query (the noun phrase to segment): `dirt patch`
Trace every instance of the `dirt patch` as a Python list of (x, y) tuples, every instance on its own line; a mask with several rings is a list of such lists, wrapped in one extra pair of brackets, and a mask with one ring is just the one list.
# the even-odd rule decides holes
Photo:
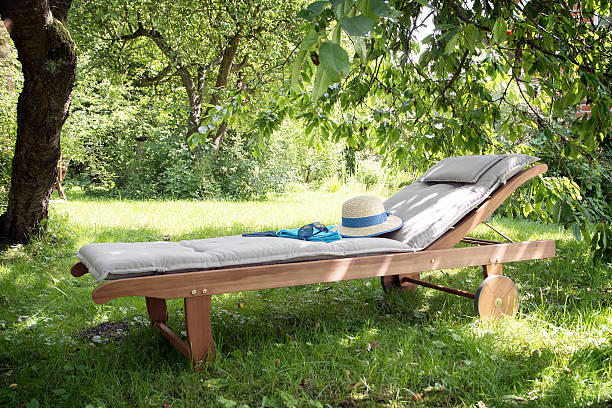
[(119, 341), (129, 333), (129, 325), (125, 322), (104, 322), (86, 329), (79, 333), (78, 338), (85, 339), (97, 343), (115, 341)]

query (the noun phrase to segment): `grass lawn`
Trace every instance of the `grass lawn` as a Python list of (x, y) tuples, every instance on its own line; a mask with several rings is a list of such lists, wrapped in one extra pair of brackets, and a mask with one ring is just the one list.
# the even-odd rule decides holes
[[(477, 319), (472, 301), (422, 287), (413, 293), (384, 293), (377, 279), (314, 285), (213, 296), (212, 323), (217, 349), (217, 361), (200, 373), (192, 372), (189, 362), (149, 326), (143, 298), (121, 298), (100, 306), (93, 303), (90, 293), (97, 285), (89, 275), (76, 280), (68, 272), (75, 259), (73, 252), (86, 243), (193, 239), (302, 225), (314, 221), (337, 223), (342, 202), (349, 194), (301, 193), (267, 202), (135, 201), (94, 200), (72, 193), (68, 203), (53, 203), (48, 234), (26, 246), (0, 247), (0, 407), (455, 407), (573, 406), (612, 407), (612, 273), (609, 268), (594, 269), (590, 264), (588, 250), (560, 227), (494, 217), (493, 224), (517, 240), (556, 239), (558, 256), (551, 260), (530, 261), (505, 265), (505, 273), (516, 283), (521, 294), (521, 308), (517, 319), (488, 324)], [(481, 269), (472, 268), (426, 274), (432, 281), (474, 291), (481, 279)], [(168, 301), (169, 324), (177, 333), (184, 331), (181, 300)], [(94, 336), (86, 330), (103, 322), (124, 323), (116, 336)], [(490, 230), (481, 226), (472, 236), (497, 239)]]

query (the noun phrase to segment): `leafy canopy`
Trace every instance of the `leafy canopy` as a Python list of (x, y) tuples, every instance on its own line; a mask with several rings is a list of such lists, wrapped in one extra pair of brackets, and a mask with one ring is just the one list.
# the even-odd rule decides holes
[[(304, 37), (294, 61), (290, 86), (286, 86), (268, 112), (256, 122), (264, 139), (287, 114), (294, 114), (304, 121), (306, 132), (324, 139), (342, 140), (355, 149), (370, 149), (383, 156), (390, 167), (423, 169), (435, 160), (449, 155), (515, 152), (546, 155), (567, 168), (569, 163), (586, 162), (609, 186), (611, 162), (599, 163), (603, 157), (609, 157), (612, 120), (612, 29), (609, 0), (592, 0), (584, 2), (503, 1), (409, 0), (330, 0), (311, 3), (297, 15), (304, 20)], [(550, 197), (570, 201), (573, 217), (567, 223), (576, 225), (610, 218), (611, 208), (580, 206), (578, 187), (566, 170), (560, 173), (571, 178), (557, 183), (543, 180), (531, 194), (536, 204), (526, 208), (552, 220), (558, 211), (543, 203)], [(583, 227), (583, 236), (610, 248), (610, 229), (602, 224), (592, 235)], [(579, 116), (575, 111), (580, 104), (590, 105), (591, 114)]]
[[(556, 144), (561, 154), (573, 157), (588, 157), (609, 137), (612, 126), (612, 80), (610, 2), (605, 0), (581, 3), (582, 9), (565, 2), (478, 1), (467, 3), (452, 1), (426, 1), (334, 0), (313, 2), (298, 15), (306, 20), (305, 35), (294, 65), (292, 84), (307, 118), (311, 112), (316, 127), (333, 120), (332, 113), (341, 108), (344, 113), (331, 126), (352, 145), (372, 144), (383, 154), (392, 156), (395, 162), (404, 162), (416, 152), (426, 156), (437, 153), (445, 155), (458, 151), (479, 153), (485, 151), (522, 149), (530, 130), (542, 130), (547, 138)], [(553, 126), (559, 118), (567, 118), (567, 111), (582, 102), (591, 105), (592, 115), (571, 118), (564, 133)], [(431, 32), (420, 42), (415, 34), (429, 26)], [(312, 91), (302, 87), (312, 82)]]

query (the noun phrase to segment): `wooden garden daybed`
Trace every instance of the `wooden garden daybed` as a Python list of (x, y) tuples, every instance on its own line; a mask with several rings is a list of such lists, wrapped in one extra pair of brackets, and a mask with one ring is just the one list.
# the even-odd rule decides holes
[[(94, 302), (102, 304), (119, 297), (130, 296), (145, 296), (149, 316), (154, 327), (198, 369), (215, 358), (215, 349), (210, 321), (210, 307), (212, 295), (218, 294), (374, 277), (380, 277), (385, 290), (394, 287), (409, 289), (421, 285), (475, 300), (476, 310), (482, 318), (500, 317), (505, 315), (514, 316), (518, 310), (518, 292), (511, 280), (503, 275), (502, 264), (509, 262), (555, 257), (555, 243), (551, 240), (505, 243), (466, 237), (469, 233), (490, 216), (510, 194), (529, 179), (545, 172), (548, 166), (540, 164), (519, 172), (498, 188), (484, 201), (423, 251), (269, 265), (237, 267), (140, 277), (131, 277), (109, 281), (98, 286), (93, 293)], [(443, 286), (420, 280), (420, 272), (464, 267), (483, 266), (484, 279), (475, 293)], [(166, 299), (183, 298), (187, 336), (186, 342), (166, 325), (167, 319)], [(71, 269), (72, 276), (79, 277), (88, 273), (88, 268), (81, 262), (77, 262)], [(461, 241), (475, 246), (453, 248)]]

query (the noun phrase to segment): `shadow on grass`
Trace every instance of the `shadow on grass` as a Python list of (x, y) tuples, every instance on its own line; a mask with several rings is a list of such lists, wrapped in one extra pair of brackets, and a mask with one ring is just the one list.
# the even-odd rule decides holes
[[(24, 405), (35, 397), (45, 405), (62, 404), (80, 406), (97, 399), (111, 405), (136, 406), (146, 405), (143, 396), (160, 394), (165, 398), (182, 398), (181, 390), (204, 378), (233, 377), (237, 383), (260, 383), (263, 395), (276, 393), (274, 384), (297, 384), (313, 376), (312, 388), (302, 386), (302, 392), (312, 398), (320, 398), (333, 405), (374, 406), (377, 397), (391, 402), (394, 383), (399, 381), (411, 392), (420, 392), (428, 403), (447, 405), (472, 404), (475, 394), (498, 405), (511, 405), (519, 401), (500, 397), (507, 394), (524, 395), (534, 392), (534, 385), (559, 358), (549, 349), (540, 350), (538, 354), (498, 347), (494, 333), (476, 337), (457, 330), (476, 320), (472, 301), (428, 289), (406, 294), (396, 293), (383, 294), (378, 279), (372, 279), (221, 295), (213, 298), (212, 325), (219, 352), (218, 361), (202, 374), (191, 374), (188, 362), (149, 327), (137, 325), (120, 342), (97, 345), (78, 339), (74, 343), (47, 344), (49, 335), (44, 327), (24, 326), (13, 331), (21, 345), (0, 336), (0, 400), (10, 406)], [(56, 238), (31, 243), (14, 251), (9, 246), (0, 253), (6, 270), (0, 277), (5, 304), (10, 305), (14, 312), (0, 312), (3, 320), (15, 320), (18, 314), (35, 315), (53, 299), (67, 319), (60, 328), (71, 336), (109, 314), (120, 305), (136, 305), (138, 316), (145, 313), (144, 301), (120, 299), (101, 306), (94, 305), (89, 296), (96, 285), (90, 277), (76, 279), (68, 275), (78, 240), (67, 231), (55, 231)], [(580, 319), (579, 313), (602, 301), (602, 293), (596, 287), (610, 281), (608, 277), (590, 268), (576, 243), (561, 242), (557, 251), (565, 256), (549, 261), (528, 261), (506, 270), (528, 300), (522, 306), (526, 312), (563, 307), (567, 320)], [(573, 398), (569, 393), (579, 391), (583, 385), (569, 376), (557, 373), (557, 377), (541, 394), (535, 393), (534, 405), (559, 406)], [(163, 240), (162, 232), (152, 228), (125, 229), (116, 227), (104, 230), (95, 236), (94, 242)], [(474, 291), (481, 279), (481, 269), (472, 267), (449, 274), (432, 273), (432, 281)], [(610, 348), (583, 345), (568, 358), (577, 365), (596, 367), (610, 361)], [(342, 379), (347, 369), (357, 378), (372, 378), (373, 387), (382, 391), (382, 396), (358, 397), (346, 388), (357, 379)], [(176, 236), (172, 240), (202, 238), (236, 232), (243, 226), (233, 225), (221, 233), (211, 227)], [(170, 301), (170, 324), (178, 333), (183, 330), (182, 301)], [(200, 387), (191, 391), (194, 398), (213, 401), (219, 390)], [(330, 373), (315, 373), (311, 367), (316, 360)], [(125, 396), (106, 395), (101, 391), (107, 388)], [(23, 387), (20, 394), (8, 386), (13, 383)], [(236, 384), (236, 395), (249, 395)], [(137, 393), (130, 384), (144, 387)], [(582, 399), (595, 403), (594, 397), (587, 396)], [(565, 293), (573, 294), (569, 304)], [(393, 374), (395, 368), (407, 374)], [(409, 399), (410, 394), (405, 390), (400, 392)], [(169, 392), (155, 391), (165, 386)], [(373, 366), (382, 373), (377, 377)]]

